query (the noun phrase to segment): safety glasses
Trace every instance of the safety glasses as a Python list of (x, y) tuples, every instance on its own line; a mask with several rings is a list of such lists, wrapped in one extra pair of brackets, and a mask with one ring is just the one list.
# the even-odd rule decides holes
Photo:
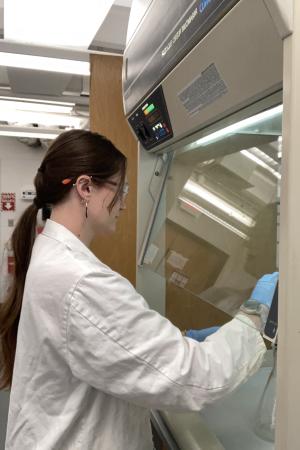
[[(122, 189), (122, 193), (123, 197), (126, 197), (129, 191), (129, 184), (126, 182), (125, 182)], [(118, 185), (118, 183), (110, 180), (106, 180), (105, 183), (112, 185), (117, 187)]]
[[(126, 182), (125, 182), (122, 189), (122, 195), (124, 199), (127, 195), (129, 191), (129, 184)], [(105, 180), (104, 179), (103, 184), (109, 184), (113, 186), (117, 187), (119, 183), (111, 180)], [(62, 179), (62, 184), (65, 185), (67, 185), (72, 182), (72, 180), (71, 178), (67, 178), (63, 180)], [(76, 186), (76, 183), (73, 183), (73, 186)], [(93, 177), (94, 176), (90, 176), (91, 180)], [(94, 178), (96, 178), (95, 176)]]

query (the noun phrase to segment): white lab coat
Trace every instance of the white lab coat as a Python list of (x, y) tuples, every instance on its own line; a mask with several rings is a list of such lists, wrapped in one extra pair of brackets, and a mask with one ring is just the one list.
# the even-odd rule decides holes
[(63, 226), (48, 219), (44, 232), (36, 238), (27, 275), (20, 321), (14, 372), (10, 402), (6, 446), (6, 450), (147, 450), (153, 449), (149, 420), (149, 409), (197, 410), (233, 389), (259, 367), (265, 350), (264, 343), (258, 332), (235, 318), (202, 344), (182, 336), (180, 330), (159, 314), (149, 308), (144, 298), (139, 295), (128, 281), (99, 261), (81, 241)]

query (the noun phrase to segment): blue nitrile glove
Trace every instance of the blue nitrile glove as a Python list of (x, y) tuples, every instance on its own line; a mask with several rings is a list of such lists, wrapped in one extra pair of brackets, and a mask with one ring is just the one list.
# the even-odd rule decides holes
[(203, 342), (206, 338), (217, 331), (220, 327), (216, 326), (212, 327), (198, 330), (193, 330), (191, 329), (186, 331), (185, 336), (186, 336), (195, 340), (199, 342)]
[(279, 274), (278, 272), (274, 272), (271, 274), (266, 274), (261, 277), (256, 284), (250, 296), (250, 300), (254, 300), (260, 303), (265, 305), (270, 308), (273, 297), (278, 280)]
[(255, 315), (260, 316), (261, 322), (259, 329), (262, 333), (263, 332), (267, 319), (269, 311), (276, 287), (278, 280), (278, 272), (275, 272), (271, 274), (266, 274), (261, 277), (256, 284), (251, 294), (250, 299), (244, 302), (240, 307), (240, 311), (249, 315)]

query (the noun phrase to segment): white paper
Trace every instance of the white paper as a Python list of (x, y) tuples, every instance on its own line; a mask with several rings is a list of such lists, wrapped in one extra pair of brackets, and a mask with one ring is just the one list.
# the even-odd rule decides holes
[(170, 251), (170, 254), (167, 260), (167, 263), (171, 265), (173, 267), (177, 269), (183, 270), (188, 260), (188, 258), (186, 258), (180, 254), (174, 251)]
[(147, 264), (152, 264), (157, 254), (159, 249), (156, 245), (152, 244), (150, 244), (146, 252), (144, 259), (144, 263)]

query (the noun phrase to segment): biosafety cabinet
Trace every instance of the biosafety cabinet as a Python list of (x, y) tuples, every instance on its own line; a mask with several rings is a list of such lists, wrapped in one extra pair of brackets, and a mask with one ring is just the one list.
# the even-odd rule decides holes
[[(232, 395), (198, 413), (174, 414), (153, 411), (153, 423), (171, 449), (260, 449), (299, 450), (300, 376), (299, 352), (300, 348), (300, 304), (298, 300), (300, 288), (300, 216), (299, 209), (300, 175), (299, 129), (300, 114), (300, 1), (294, 0), (133, 0), (123, 67), (123, 95), (125, 112), (133, 132), (140, 143), (139, 178), (139, 247), (138, 289), (145, 295), (151, 306), (166, 316), (181, 329), (200, 328), (223, 324), (235, 315), (261, 275), (280, 269), (279, 306), (279, 331), (276, 362), (270, 349), (262, 368)], [(257, 419), (263, 392), (274, 363), (277, 363), (277, 375), (273, 390), (271, 426), (275, 434), (275, 440), (258, 432)]]

